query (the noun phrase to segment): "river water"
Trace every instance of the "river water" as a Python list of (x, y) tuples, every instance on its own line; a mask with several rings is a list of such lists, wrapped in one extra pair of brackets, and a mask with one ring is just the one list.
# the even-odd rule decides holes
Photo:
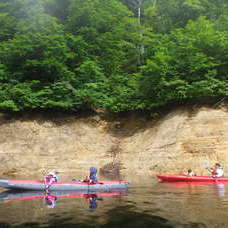
[(154, 179), (133, 182), (128, 192), (123, 192), (95, 193), (91, 195), (79, 193), (51, 193), (52, 198), (51, 203), (40, 193), (29, 192), (23, 193), (8, 193), (4, 192), (0, 194), (0, 228), (16, 227), (20, 228), (27, 227), (51, 227), (56, 228), (61, 227), (116, 227), (175, 227), (180, 228), (185, 227), (189, 228), (214, 227), (219, 228), (224, 227), (228, 227), (228, 183), (160, 183)]

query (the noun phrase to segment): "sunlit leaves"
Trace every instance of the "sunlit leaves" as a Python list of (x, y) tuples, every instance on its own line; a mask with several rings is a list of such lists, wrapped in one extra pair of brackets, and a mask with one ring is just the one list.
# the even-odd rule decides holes
[(224, 68), (224, 62), (228, 60), (228, 56), (223, 56), (228, 50), (224, 45), (228, 40), (228, 34), (224, 32), (220, 32), (216, 30), (214, 24), (204, 18), (199, 18), (196, 22), (190, 21), (186, 28), (176, 30), (168, 36), (164, 36), (156, 50), (152, 60), (148, 60), (146, 65), (142, 67), (142, 72), (144, 76), (141, 85), (144, 91), (146, 99), (151, 98), (151, 102), (155, 105), (159, 106), (164, 102), (177, 101), (181, 99), (204, 98), (224, 96), (227, 94), (228, 78), (228, 70)]
[(87, 110), (95, 110), (99, 108), (113, 112), (119, 112), (142, 109), (149, 109), (166, 105), (172, 102), (184, 102), (190, 99), (208, 99), (227, 96), (228, 92), (228, 4), (226, 0), (68, 0), (1, 0), (0, 5), (0, 109), (16, 111), (36, 109)]

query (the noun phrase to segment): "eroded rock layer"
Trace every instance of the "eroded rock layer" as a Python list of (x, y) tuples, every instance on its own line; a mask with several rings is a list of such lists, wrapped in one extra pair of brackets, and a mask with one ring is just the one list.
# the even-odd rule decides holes
[(153, 175), (157, 173), (181, 173), (191, 168), (199, 174), (207, 174), (205, 167), (221, 161), (227, 171), (228, 153), (228, 113), (226, 109), (200, 108), (187, 108), (180, 108), (170, 112), (168, 114), (156, 121), (143, 117), (130, 116), (116, 119), (107, 119), (97, 116), (81, 117), (65, 115), (59, 115), (54, 117), (38, 114), (25, 114), (18, 117), (9, 117), (9, 115), (2, 114), (1, 118), (0, 139), (0, 172), (1, 176), (41, 176), (45, 171), (55, 170), (59, 171), (62, 176), (86, 175), (90, 166), (98, 167), (103, 174), (110, 174), (121, 175), (126, 178), (135, 175), (142, 176)]

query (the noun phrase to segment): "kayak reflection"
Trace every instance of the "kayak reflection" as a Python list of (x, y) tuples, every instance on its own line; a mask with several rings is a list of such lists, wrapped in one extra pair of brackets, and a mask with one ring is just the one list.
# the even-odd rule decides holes
[(57, 198), (54, 194), (53, 196), (50, 191), (46, 191), (45, 194), (45, 198), (44, 196), (46, 206), (49, 208), (54, 208), (56, 205)]
[(220, 197), (224, 197), (225, 195), (226, 190), (225, 187), (224, 183), (217, 182), (216, 184), (215, 182), (216, 192), (217, 190), (217, 195)]
[(45, 205), (49, 208), (54, 208), (56, 205), (57, 200), (61, 198), (84, 198), (88, 201), (89, 205), (89, 209), (96, 209), (98, 205), (97, 206), (97, 201), (102, 201), (104, 196), (105, 197), (119, 197), (125, 195), (127, 195), (127, 190), (105, 191), (95, 191), (91, 192), (85, 191), (45, 191), (47, 192), (39, 191), (31, 191), (21, 192), (15, 191), (9, 190), (11, 191), (5, 191), (1, 193), (0, 194), (0, 201), (5, 202), (7, 202), (17, 200), (36, 199), (41, 198), (39, 199), (44, 199)]
[(225, 196), (226, 192), (226, 188), (228, 188), (228, 183), (218, 182), (206, 183), (208, 182), (158, 182), (159, 185), (163, 185), (164, 187), (166, 186), (169, 191), (172, 190), (172, 192), (186, 193), (187, 191), (189, 194), (193, 194), (201, 192), (205, 189), (210, 189), (220, 198)]

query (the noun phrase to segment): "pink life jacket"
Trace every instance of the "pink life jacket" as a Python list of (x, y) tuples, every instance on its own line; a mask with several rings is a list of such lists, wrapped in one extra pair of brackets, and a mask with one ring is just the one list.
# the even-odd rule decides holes
[(49, 186), (54, 182), (56, 181), (54, 177), (51, 175), (47, 175), (46, 177), (45, 175), (44, 182), (45, 180), (45, 185), (48, 186)]

